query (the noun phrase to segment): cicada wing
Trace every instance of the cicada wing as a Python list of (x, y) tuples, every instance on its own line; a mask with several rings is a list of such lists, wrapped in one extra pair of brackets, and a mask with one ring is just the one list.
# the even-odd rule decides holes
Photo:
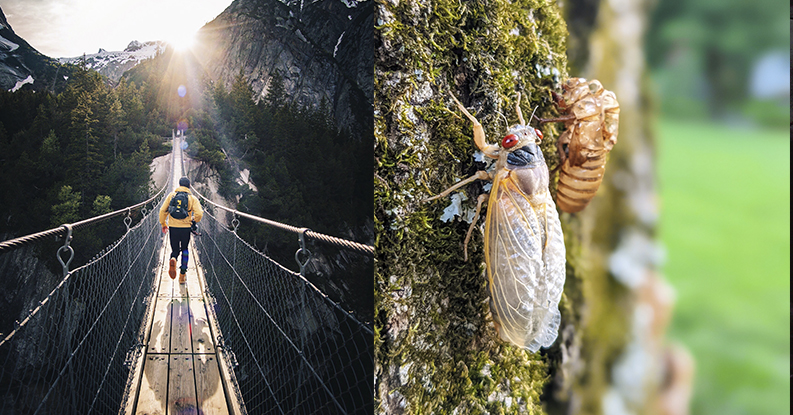
[(548, 299), (557, 305), (561, 299), (566, 275), (566, 252), (564, 242), (564, 238), (558, 213), (553, 201), (549, 196), (541, 217), (544, 218), (546, 239), (543, 251), (543, 261), (545, 268), (546, 281), (548, 285)]
[[(544, 261), (544, 251), (547, 241), (545, 203), (535, 207), (506, 173), (496, 177), (491, 193), (486, 221), (485, 246), (488, 279), (491, 298), (491, 311), (499, 326), (499, 335), (505, 340), (535, 352), (542, 346), (549, 346), (555, 340), (559, 322), (557, 287), (548, 287), (547, 267)], [(554, 224), (558, 225), (558, 215)]]
[(544, 279), (547, 290), (546, 305), (549, 313), (545, 316), (542, 332), (537, 338), (537, 342), (544, 347), (549, 347), (557, 338), (561, 317), (558, 307), (563, 292), (566, 275), (566, 253), (561, 225), (557, 211), (552, 199), (549, 195), (541, 216), (544, 220), (546, 237), (543, 251)]

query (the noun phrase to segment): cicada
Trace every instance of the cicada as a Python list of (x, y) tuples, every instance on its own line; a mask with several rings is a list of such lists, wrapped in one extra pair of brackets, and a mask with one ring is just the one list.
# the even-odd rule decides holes
[[(525, 123), (519, 104), (521, 98), (518, 93), (516, 109), (520, 123), (509, 128), (500, 145), (487, 143), (482, 125), (452, 96), (458, 108), (473, 124), (474, 142), (485, 155), (496, 160), (495, 172), (480, 171), (427, 201), (443, 197), (455, 190), (478, 179), (494, 181), (488, 199), (484, 238), (484, 249), (492, 315), (499, 336), (504, 340), (533, 352), (542, 347), (549, 347), (556, 339), (561, 317), (558, 307), (565, 281), (565, 249), (560, 220), (548, 188), (549, 172), (539, 145), (543, 133)], [(486, 196), (479, 196), (475, 216), (465, 240), (464, 249), (467, 260), (467, 245)]]
[(554, 93), (554, 98), (563, 115), (562, 117), (545, 119), (537, 118), (541, 122), (564, 122), (566, 128), (557, 142), (557, 149), (560, 157), (561, 171), (558, 182), (556, 200), (561, 210), (570, 213), (578, 212), (586, 207), (597, 191), (603, 178), (607, 156), (617, 141), (619, 115), (620, 109), (614, 93), (605, 89), (598, 80), (587, 81), (583, 78), (570, 78), (562, 87), (564, 91), (561, 95)]

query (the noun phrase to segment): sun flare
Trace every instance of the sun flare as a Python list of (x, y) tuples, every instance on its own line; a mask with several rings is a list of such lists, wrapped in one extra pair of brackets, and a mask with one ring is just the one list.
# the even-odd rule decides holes
[(189, 49), (194, 45), (195, 41), (195, 33), (188, 30), (181, 29), (172, 33), (166, 38), (166, 42), (173, 47), (177, 51), (185, 51)]

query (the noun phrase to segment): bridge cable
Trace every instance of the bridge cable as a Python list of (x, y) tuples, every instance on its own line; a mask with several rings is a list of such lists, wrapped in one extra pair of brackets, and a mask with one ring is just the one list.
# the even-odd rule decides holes
[[(55, 228), (40, 232), (0, 242), (0, 254), (6, 253), (47, 237), (56, 237), (67, 236), (71, 234), (71, 230), (82, 228), (126, 213), (129, 217), (130, 212), (139, 208), (145, 209), (145, 207), (163, 193), (170, 183), (171, 179), (169, 179), (161, 190), (152, 197), (147, 200), (134, 205), (101, 215), (82, 220), (71, 224), (65, 224)], [(68, 243), (66, 243), (63, 249), (68, 249)], [(125, 223), (129, 231), (129, 224)]]
[(305, 235), (305, 237), (321, 241), (329, 244), (356, 251), (363, 254), (374, 255), (374, 247), (372, 246), (359, 243), (319, 233), (306, 228), (301, 228), (252, 215), (233, 209), (228, 208), (211, 201), (195, 190), (196, 195), (208, 203), (216, 207), (231, 213), (237, 216), (253, 220), (257, 222), (261, 223), (301, 235)]

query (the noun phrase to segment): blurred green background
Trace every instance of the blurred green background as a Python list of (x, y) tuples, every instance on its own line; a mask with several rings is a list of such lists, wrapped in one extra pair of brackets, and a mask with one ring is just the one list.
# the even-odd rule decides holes
[(647, 58), (660, 107), (656, 131), (661, 212), (659, 235), (668, 253), (664, 273), (677, 290), (677, 301), (669, 337), (688, 346), (697, 363), (691, 415), (734, 414), (773, 415), (790, 413), (790, 294), (790, 138), (788, 129), (790, 98), (789, 59), (790, 31), (783, 18), (784, 4), (777, 0), (666, 0), (656, 3), (647, 37)]

